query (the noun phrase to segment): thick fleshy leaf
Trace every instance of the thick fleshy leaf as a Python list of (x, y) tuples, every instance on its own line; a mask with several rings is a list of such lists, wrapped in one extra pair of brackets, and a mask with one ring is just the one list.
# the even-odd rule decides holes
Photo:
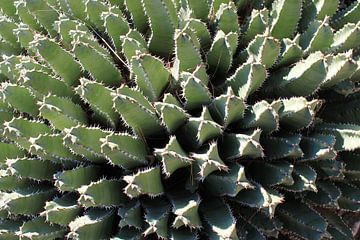
[(327, 224), (324, 218), (319, 214), (305, 204), (300, 202), (296, 202), (293, 200), (289, 200), (277, 208), (277, 215), (283, 223), (284, 228), (288, 231), (290, 235), (294, 234), (295, 236), (299, 236), (307, 239), (314, 240), (319, 239), (325, 235)]
[(210, 238), (213, 234), (214, 235), (221, 239), (239, 239), (237, 235), (236, 228), (236, 220), (233, 215), (230, 208), (222, 199), (216, 198), (208, 199), (200, 205), (200, 210), (204, 216), (207, 224), (206, 228), (208, 229), (207, 234)]
[(79, 217), (72, 221), (69, 225), (70, 231), (67, 235), (67, 237), (72, 238), (87, 239), (92, 240), (108, 238), (112, 235), (112, 229), (113, 223), (115, 219), (115, 210), (106, 210), (94, 208), (87, 211), (83, 216)]
[(296, 0), (291, 2), (284, 0), (275, 0), (272, 5), (272, 9), (270, 13), (270, 21), (271, 27), (270, 31), (272, 36), (279, 39), (289, 37), (291, 37), (295, 31), (297, 25), (300, 17), (301, 16), (302, 2), (301, 0)]
[(93, 182), (88, 185), (82, 186), (76, 190), (81, 194), (78, 200), (78, 203), (87, 208), (89, 207), (93, 207), (97, 206), (102, 207), (106, 207), (119, 206), (124, 205), (125, 201), (127, 200), (125, 194), (120, 190), (126, 186), (124, 182), (117, 180), (111, 180), (103, 179), (96, 182)]
[(137, 197), (145, 194), (150, 196), (155, 197), (164, 193), (164, 187), (161, 181), (161, 172), (159, 167), (150, 168), (145, 170), (138, 171), (137, 174), (124, 176), (123, 180), (128, 184), (124, 190), (127, 195), (131, 198)]
[(69, 193), (59, 198), (56, 198), (51, 201), (46, 202), (45, 209), (40, 215), (45, 217), (47, 222), (60, 225), (62, 226), (66, 226), (72, 221), (80, 214), (82, 210), (81, 209), (79, 205), (78, 207), (76, 200), (77, 200), (76, 195), (77, 194)]
[(18, 230), (17, 235), (22, 239), (29, 239), (40, 240), (51, 239), (64, 238), (67, 231), (66, 228), (64, 228), (60, 226), (55, 224), (51, 224), (47, 223), (43, 217), (38, 217), (26, 222), (21, 226), (19, 232)]

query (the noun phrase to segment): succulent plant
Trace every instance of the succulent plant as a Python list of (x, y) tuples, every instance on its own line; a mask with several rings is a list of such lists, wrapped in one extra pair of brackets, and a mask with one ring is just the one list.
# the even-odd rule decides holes
[(225, 239), (352, 239), (351, 229), (343, 222), (342, 212), (360, 212), (360, 0), (345, 4), (339, 0), (71, 0), (0, 0), (0, 7), (0, 185), (0, 239)]

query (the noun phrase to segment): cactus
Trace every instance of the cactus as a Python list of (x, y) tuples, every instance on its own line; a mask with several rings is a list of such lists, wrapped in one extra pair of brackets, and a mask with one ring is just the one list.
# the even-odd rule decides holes
[(360, 210), (360, 110), (359, 106), (360, 56), (360, 1), (329, 0), (51, 0), (0, 0), (0, 191), (0, 239), (192, 239), (300, 239), (309, 240), (332, 239), (353, 239), (351, 228), (344, 222), (346, 213), (358, 214)]

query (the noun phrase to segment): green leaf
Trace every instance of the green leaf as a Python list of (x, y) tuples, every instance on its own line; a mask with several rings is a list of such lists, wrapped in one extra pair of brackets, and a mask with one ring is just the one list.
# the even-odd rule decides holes
[(340, 189), (335, 186), (334, 182), (321, 180), (316, 182), (317, 190), (317, 192), (308, 192), (306, 195), (305, 200), (317, 205), (323, 206), (338, 207), (338, 205), (337, 201), (341, 194)]
[(228, 165), (228, 169), (221, 169), (226, 171), (220, 172), (216, 172), (212, 173), (205, 178), (204, 183), (205, 188), (213, 195), (218, 196), (228, 196), (235, 197), (238, 193), (244, 189), (252, 189), (253, 185), (250, 183), (245, 174), (245, 167), (237, 163), (233, 163)]
[(121, 218), (119, 225), (120, 228), (128, 227), (132, 227), (138, 229), (138, 230), (142, 229), (143, 223), (142, 213), (141, 208), (140, 202), (137, 200), (133, 200), (128, 202), (123, 206), (118, 209), (118, 214)]
[[(349, 96), (345, 96), (341, 101), (331, 102), (331, 104), (325, 105), (322, 112), (321, 113), (321, 118), (329, 122), (349, 123), (356, 124), (360, 124), (359, 113), (358, 115), (359, 109), (359, 97), (358, 99), (359, 94), (355, 93), (356, 94), (352, 94)], [(350, 88), (352, 89), (355, 87), (353, 86)]]
[(358, 1), (354, 1), (353, 3), (346, 8), (341, 11), (338, 11), (336, 15), (333, 16), (333, 26), (337, 29), (341, 28), (342, 27), (346, 24), (351, 23), (358, 23), (360, 19), (359, 17), (360, 11), (360, 4)]
[(144, 170), (139, 170), (136, 174), (132, 175), (127, 175), (123, 177), (123, 180), (128, 183), (124, 190), (124, 192), (131, 198), (137, 197), (145, 194), (154, 197), (164, 194), (164, 189), (163, 185), (161, 181), (161, 172), (159, 167), (154, 167)]
[(29, 178), (34, 179), (39, 181), (44, 180), (52, 180), (53, 174), (61, 169), (61, 165), (54, 163), (50, 161), (30, 158), (19, 158), (15, 159), (6, 159), (6, 165), (8, 166), (7, 170), (8, 172), (21, 178)]
[(4, 123), (4, 130), (3, 135), (7, 138), (13, 141), (20, 146), (25, 149), (29, 149), (31, 145), (32, 144), (28, 141), (31, 137), (32, 138), (38, 137), (41, 134), (51, 134), (52, 132), (51, 128), (47, 125), (45, 123), (36, 121), (31, 121), (24, 118), (18, 117), (20, 118), (14, 118), (10, 121)]
[(109, 7), (104, 3), (101, 1), (83, 1), (85, 5), (85, 10), (87, 17), (87, 21), (89, 21), (90, 25), (96, 29), (97, 29), (102, 32), (106, 31), (105, 30), (104, 23), (104, 19), (100, 18), (102, 13), (107, 11)]
[(30, 215), (38, 214), (43, 211), (44, 207), (46, 201), (51, 199), (56, 193), (53, 188), (38, 186), (35, 185), (31, 187), (29, 186), (22, 188), (15, 189), (11, 192), (1, 192), (0, 195), (1, 210), (6, 210), (13, 214)]
[(13, 55), (17, 55), (21, 54), (21, 49), (17, 48), (14, 47), (11, 43), (4, 40), (0, 39), (0, 54), (3, 55), (9, 56)]
[(334, 40), (332, 45), (331, 46), (333, 52), (343, 52), (352, 49), (356, 48), (359, 46), (359, 42), (356, 40), (359, 38), (360, 34), (360, 23), (354, 24), (356, 23), (347, 23), (346, 25), (337, 31), (334, 35)]
[(83, 68), (88, 71), (93, 78), (98, 82), (105, 84), (106, 86), (110, 86), (114, 87), (116, 86), (120, 86), (121, 82), (123, 78), (119, 69), (114, 64), (112, 59), (110, 59), (108, 55), (105, 55), (93, 47), (79, 40), (75, 40), (74, 44), (74, 48), (73, 50), (75, 55), (79, 60)]
[(45, 96), (50, 94), (55, 95), (59, 97), (65, 97), (73, 99), (74, 101), (78, 100), (74, 95), (71, 87), (65, 82), (61, 79), (55, 76), (50, 75), (46, 72), (29, 70), (25, 72), (21, 73), (21, 77), (18, 81), (18, 84), (28, 87), (35, 96), (40, 99)]
[(199, 147), (208, 141), (217, 137), (222, 134), (223, 130), (221, 126), (215, 122), (213, 120), (208, 109), (204, 106), (200, 116), (201, 117), (190, 117), (186, 125), (182, 129), (182, 131), (178, 134), (183, 137), (189, 141), (188, 144), (191, 144), (193, 148)]
[(293, 168), (294, 170), (294, 165), (289, 163), (285, 161), (280, 161), (272, 163), (260, 162), (253, 162), (247, 169), (250, 177), (264, 186), (269, 186), (281, 184), (288, 186), (294, 185), (294, 180), (292, 176)]
[(67, 237), (71, 238), (86, 239), (93, 240), (110, 238), (112, 234), (112, 227), (114, 223), (115, 219), (115, 210), (109, 210), (93, 208), (87, 211), (83, 216), (77, 218), (69, 224), (70, 231), (67, 235)]
[(55, 181), (54, 185), (61, 191), (74, 191), (83, 185), (87, 185), (94, 181), (98, 180), (101, 176), (100, 167), (92, 165), (88, 166), (79, 166), (75, 168), (56, 173), (54, 176)]
[(158, 118), (155, 113), (155, 109), (141, 92), (137, 90), (123, 86), (120, 88), (118, 88), (116, 94), (113, 94), (114, 100), (114, 108), (120, 115), (125, 124), (130, 127), (140, 137), (144, 136), (146, 137), (160, 135), (164, 134), (164, 130)]
[(270, 87), (270, 91), (274, 94), (278, 94), (282, 96), (306, 96), (314, 94), (325, 80), (326, 76), (326, 70), (324, 56), (321, 52), (318, 51), (309, 55), (306, 59), (295, 64), (296, 65), (289, 69), (284, 69), (278, 74), (274, 73), (267, 83), (268, 83), (266, 87)]
[(161, 149), (155, 149), (154, 154), (161, 159), (164, 175), (165, 173), (166, 177), (170, 177), (172, 173), (176, 171), (177, 169), (185, 167), (191, 165), (192, 160), (193, 161), (183, 149), (175, 136), (171, 136), (169, 141), (165, 147)]
[(211, 102), (211, 95), (207, 87), (202, 80), (193, 74), (187, 73), (183, 73), (181, 76), (182, 80), (181, 84), (182, 90), (182, 94), (185, 99), (185, 108), (190, 110), (195, 109), (208, 104)]
[(319, 123), (321, 124), (317, 124), (315, 129), (317, 132), (334, 135), (336, 139), (336, 142), (334, 148), (338, 151), (351, 151), (360, 148), (360, 142), (358, 139), (360, 136), (360, 126), (357, 125), (345, 124)]
[(261, 141), (261, 145), (263, 146), (265, 155), (268, 159), (273, 159), (286, 158), (284, 157), (295, 159), (300, 157), (304, 155), (299, 145), (301, 140), (301, 135), (299, 134), (282, 134), (284, 135), (274, 136), (267, 136), (262, 138)]
[(14, 144), (2, 142), (0, 142), (0, 164), (4, 164), (7, 158), (8, 159), (13, 159), (25, 157), (26, 153), (27, 152)]
[(298, 192), (307, 191), (312, 191), (316, 192), (317, 191), (317, 187), (315, 181), (317, 177), (317, 175), (316, 171), (312, 168), (304, 164), (296, 164), (294, 168), (292, 173), (293, 183), (292, 185), (288, 185), (284, 184), (281, 187), (285, 188), (286, 190)]
[(156, 234), (158, 238), (167, 238), (168, 234), (168, 222), (170, 210), (170, 204), (163, 198), (157, 198), (155, 199), (142, 201), (142, 205), (144, 209), (145, 213), (145, 221), (147, 224), (143, 233), (144, 236), (150, 235), (150, 234), (154, 233)]
[(270, 237), (278, 238), (279, 236), (279, 232), (280, 232), (282, 228), (282, 224), (281, 223), (278, 219), (274, 218), (275, 219), (269, 219), (269, 217), (261, 212), (255, 209), (242, 207), (238, 209), (238, 210), (240, 214), (240, 219), (244, 220), (244, 224), (239, 224), (238, 222), (238, 229), (241, 228), (250, 226), (256, 229), (257, 230), (250, 230), (248, 234), (249, 238), (250, 239), (254, 239), (249, 236), (255, 235), (254, 232), (257, 231), (258, 231), (265, 236)]
[(16, 12), (20, 20), (26, 24), (31, 28), (39, 32), (43, 32), (46, 33), (46, 32), (37, 20), (30, 12), (27, 8), (26, 6), (26, 2), (24, 1), (18, 1), (13, 3), (14, 4), (16, 8)]
[[(231, 66), (232, 62), (232, 57), (235, 52), (237, 45), (237, 39), (238, 37), (236, 33), (232, 32), (226, 34), (221, 30), (219, 30), (216, 35), (207, 56), (207, 62), (209, 69), (213, 75), (226, 75)], [(235, 44), (232, 40), (236, 39)]]
[[(4, 191), (2, 192), (9, 191), (13, 191), (13, 190), (21, 188), (25, 188), (25, 187), (35, 183), (35, 181), (27, 178), (18, 178), (17, 176), (13, 175), (6, 170), (3, 166), (1, 170), (0, 168), (0, 191)], [(4, 210), (2, 210), (2, 214), (3, 212), (6, 216), (7, 213), (4, 213)], [(1, 233), (0, 235), (1, 237)]]
[(87, 19), (86, 8), (85, 1), (62, 0), (63, 3), (61, 4), (62, 8), (63, 11), (72, 17), (80, 20), (83, 21), (88, 24), (89, 22)]
[(315, 115), (322, 105), (322, 101), (317, 99), (312, 100), (308, 101), (303, 97), (293, 97), (288, 99), (282, 99), (281, 101), (282, 105), (278, 111), (280, 124), (281, 128), (284, 128), (292, 130), (299, 130), (308, 127), (313, 121)]
[(223, 138), (222, 138), (219, 146), (222, 151), (220, 156), (224, 159), (229, 160), (233, 160), (237, 158), (244, 157), (249, 157), (256, 158), (264, 156), (263, 150), (259, 142), (261, 133), (262, 132), (260, 129), (256, 129), (249, 134), (224, 134)]
[(339, 161), (332, 159), (326, 159), (324, 160), (310, 161), (309, 164), (312, 167), (316, 170), (318, 174), (320, 179), (333, 179), (340, 180), (344, 178), (343, 170), (344, 168), (343, 163)]
[[(132, 57), (137, 55), (139, 52), (142, 53), (148, 53), (148, 49), (145, 41), (139, 32), (133, 31), (135, 30), (130, 30), (128, 34), (125, 36), (120, 36), (120, 40), (122, 41), (122, 52), (125, 57), (126, 58), (128, 63), (130, 63)], [(138, 36), (136, 39), (134, 35)]]
[(77, 156), (73, 153), (67, 147), (63, 145), (63, 136), (60, 134), (41, 134), (37, 136), (39, 137), (29, 139), (30, 144), (29, 151), (31, 154), (36, 155), (44, 159), (52, 161), (56, 163), (61, 163), (66, 164), (65, 162), (71, 163), (73, 161), (81, 161), (82, 159)]
[(103, 19), (107, 34), (109, 35), (114, 46), (116, 51), (119, 52), (121, 51), (121, 47), (122, 43), (120, 39), (120, 36), (125, 35), (127, 34), (130, 28), (129, 25), (121, 13), (122, 12), (115, 11), (111, 9), (107, 12), (105, 12), (101, 13), (101, 18)]
[(47, 31), (53, 38), (56, 34), (55, 30), (53, 28), (53, 23), (58, 19), (59, 15), (58, 11), (57, 11), (44, 0), (25, 0), (26, 4), (26, 8)]
[(326, 135), (318, 134), (314, 133), (307, 137), (302, 137), (300, 144), (300, 146), (304, 154), (302, 159), (306, 161), (309, 160), (318, 160), (331, 159), (335, 158), (337, 153), (336, 152), (333, 147), (334, 147), (335, 141), (335, 137), (331, 135)]
[(187, 4), (190, 10), (191, 9), (193, 13), (195, 18), (205, 21), (208, 19), (209, 9), (209, 2), (206, 0), (188, 0), (187, 3)]
[(0, 35), (2, 38), (3, 39), (12, 44), (14, 47), (15, 48), (19, 49), (20, 48), (20, 44), (18, 43), (17, 38), (14, 32), (14, 31), (17, 27), (17, 24), (12, 21), (4, 16), (1, 16), (0, 19)]
[(230, 85), (236, 95), (245, 100), (252, 94), (259, 89), (264, 82), (267, 74), (264, 66), (258, 63), (245, 63), (237, 68), (236, 72), (231, 76), (227, 80), (227, 84)]
[(248, 58), (252, 59), (256, 62), (263, 64), (267, 69), (273, 66), (273, 65), (276, 61), (277, 60), (280, 53), (280, 42), (276, 39), (275, 38), (264, 35), (257, 35), (249, 44), (247, 48), (246, 49), (248, 57)]
[(357, 68), (357, 65), (355, 61), (351, 58), (352, 56), (352, 51), (348, 51), (350, 52), (342, 53), (338, 54), (334, 56), (330, 55), (326, 60), (327, 68), (327, 74), (326, 79), (322, 86), (321, 87), (322, 89), (326, 89), (330, 88), (339, 83), (349, 78), (354, 72)]
[(169, 82), (170, 74), (168, 70), (164, 67), (164, 63), (159, 59), (152, 56), (148, 54), (143, 54), (132, 57), (131, 62), (131, 76), (135, 81), (140, 90), (149, 100), (153, 102), (159, 99), (163, 93)]
[(140, 238), (142, 233), (141, 231), (135, 228), (127, 227), (122, 227), (124, 228), (120, 228), (117, 234), (111, 238), (109, 239), (114, 240), (122, 240), (126, 239), (131, 240), (136, 240)]
[[(57, 31), (61, 38), (61, 42), (64, 47), (68, 50), (71, 50), (73, 47), (72, 43), (73, 39), (73, 37), (71, 33), (71, 31), (75, 31), (80, 30), (86, 37), (91, 38), (92, 35), (90, 31), (83, 22), (80, 21), (75, 19), (71, 19), (66, 16), (62, 15), (61, 15), (57, 21), (55, 21), (54, 25), (54, 29)], [(75, 1), (70, 1), (73, 2)]]
[(360, 158), (359, 154), (351, 152), (342, 152), (339, 157), (342, 162), (344, 163), (344, 174), (347, 179), (357, 181), (359, 178), (360, 180), (360, 168), (358, 162)]
[(306, 54), (311, 53), (317, 51), (327, 52), (333, 42), (334, 36), (332, 28), (329, 25), (329, 17), (324, 17), (326, 18), (322, 21), (316, 21), (318, 20), (313, 21), (307, 29), (300, 37), (299, 43), (302, 48)]
[[(189, 117), (189, 114), (185, 112), (185, 111), (181, 106), (179, 102), (171, 95), (169, 93), (165, 94), (163, 102), (155, 102), (155, 107), (159, 115), (163, 125), (166, 126), (167, 130), (171, 133), (173, 133), (183, 125), (185, 124)], [(167, 99), (169, 99), (173, 97), (175, 102), (171, 102)]]
[(64, 78), (64, 81), (70, 85), (76, 85), (82, 73), (81, 67), (79, 63), (75, 61), (74, 56), (70, 53), (63, 49), (62, 49), (60, 45), (54, 41), (44, 37), (39, 36), (31, 43), (44, 60), (51, 66), (57, 74)]
[(341, 182), (336, 182), (335, 184), (339, 189), (341, 191), (341, 195), (340, 196), (337, 200), (338, 203), (340, 208), (347, 210), (354, 211), (359, 211), (360, 207), (360, 188), (359, 188), (355, 185), (349, 183)]
[(264, 33), (268, 25), (269, 19), (269, 13), (268, 9), (264, 8), (260, 10), (254, 9), (252, 10), (250, 18), (246, 23), (243, 28), (244, 36), (243, 34), (242, 38), (246, 43), (251, 41), (251, 40), (255, 38), (256, 35), (260, 35)]
[(207, 230), (208, 228), (207, 235), (210, 236), (215, 235), (221, 239), (240, 239), (237, 235), (236, 228), (236, 220), (233, 215), (230, 208), (222, 199), (216, 198), (208, 199), (201, 204), (200, 209), (201, 213), (202, 213), (207, 224)]
[(69, 129), (67, 128), (62, 131), (64, 131), (63, 144), (76, 154), (85, 158), (90, 161), (102, 163), (106, 161), (101, 151), (101, 143), (100, 139), (104, 138), (112, 132), (108, 131), (105, 131), (99, 128), (93, 127), (87, 127), (78, 125)]
[(270, 13), (270, 21), (271, 27), (270, 31), (272, 36), (279, 39), (284, 38), (291, 37), (295, 31), (297, 25), (301, 15), (302, 5), (302, 0), (296, 0), (291, 2), (284, 0), (275, 0), (272, 5), (272, 9)]
[(231, 32), (238, 33), (240, 28), (239, 25), (238, 20), (237, 11), (236, 7), (234, 3), (230, 1), (228, 4), (221, 4), (219, 8), (216, 13), (215, 20), (215, 25), (217, 29), (222, 31), (226, 34), (227, 34)]
[(151, 31), (151, 36), (149, 40), (149, 50), (154, 53), (161, 56), (166, 57), (170, 55), (173, 50), (174, 43), (172, 39), (176, 26), (172, 21), (170, 13), (169, 5), (173, 5), (173, 2), (170, 1), (168, 6), (166, 5), (167, 1), (163, 0), (142, 0), (143, 7), (148, 18), (149, 23)]
[(75, 89), (76, 93), (80, 96), (83, 101), (89, 104), (91, 109), (93, 110), (95, 114), (94, 118), (107, 126), (114, 128), (117, 126), (119, 119), (118, 115), (113, 108), (113, 97), (112, 95), (115, 91), (97, 82), (91, 81), (81, 77), (80, 82), (81, 84)]
[(209, 110), (212, 117), (216, 122), (220, 124), (225, 128), (229, 125), (237, 122), (243, 118), (246, 106), (245, 105), (244, 100), (236, 96), (230, 87), (228, 87), (227, 92), (215, 98), (209, 106)]
[(335, 213), (331, 211), (323, 209), (320, 213), (326, 220), (328, 224), (327, 230), (333, 238), (342, 239), (351, 239), (353, 236), (351, 229), (345, 222), (342, 218)]
[(279, 116), (277, 113), (282, 103), (277, 102), (273, 102), (272, 105), (265, 101), (261, 101), (256, 103), (246, 110), (244, 117), (240, 122), (238, 126), (244, 129), (251, 128), (261, 128), (264, 132), (264, 133), (268, 134), (279, 129)]
[(229, 0), (215, 0), (210, 2), (210, 12), (208, 18), (210, 18), (217, 13), (217, 12), (222, 4), (227, 4), (231, 1)]
[[(200, 20), (199, 19), (195, 19), (191, 18), (189, 19), (185, 19), (185, 23), (184, 21), (185, 26), (184, 29), (186, 29), (186, 32), (193, 32), (199, 40), (200, 41), (201, 49), (206, 50), (210, 48), (211, 44), (211, 36), (208, 28), (206, 24)], [(197, 2), (202, 2), (198, 0), (197, 0)], [(192, 1), (196, 1), (194, 0), (189, 0)]]
[(115, 179), (111, 180), (103, 179), (96, 182), (93, 182), (88, 185), (84, 185), (77, 189), (80, 195), (79, 200), (78, 198), (78, 203), (87, 208), (92, 207), (109, 207), (120, 206), (124, 205), (124, 204), (127, 199), (125, 194), (121, 190), (125, 186), (124, 182)]
[(198, 210), (200, 203), (200, 197), (198, 194), (194, 194), (187, 192), (178, 192), (169, 196), (172, 207), (173, 205), (172, 211), (176, 216), (172, 224), (173, 227), (177, 229), (183, 226), (190, 227), (191, 229), (196, 228), (200, 228), (202, 226)]
[(0, 4), (0, 8), (4, 14), (11, 18), (15, 20), (18, 20), (18, 17), (16, 13), (16, 9), (13, 1), (11, 0), (5, 0)]
[(42, 101), (38, 102), (40, 114), (39, 115), (45, 119), (49, 120), (49, 121), (53, 127), (60, 130), (64, 130), (65, 128), (69, 128), (74, 127), (80, 124), (87, 125), (88, 121), (85, 111), (78, 105), (72, 102), (70, 99), (66, 98), (59, 97), (49, 94), (48, 96), (44, 97)]
[(312, 1), (307, 1), (304, 5), (302, 12), (302, 17), (300, 22), (299, 23), (299, 29), (302, 30), (306, 29), (309, 25), (310, 22), (316, 19), (319, 20), (323, 20), (327, 16), (332, 17), (336, 12), (339, 6), (340, 2), (339, 0), (310, 0)]
[(253, 208), (261, 209), (272, 219), (277, 211), (278, 206), (281, 206), (285, 199), (282, 195), (274, 190), (269, 188), (265, 188), (260, 185), (256, 184), (256, 187), (245, 189), (239, 192), (233, 200), (236, 202), (240, 203)]
[(172, 71), (172, 73), (175, 79), (178, 79), (182, 71), (188, 72), (195, 72), (196, 68), (202, 65), (202, 60), (199, 48), (200, 48), (199, 44), (199, 40), (194, 36), (194, 32), (190, 29), (189, 31), (190, 25), (189, 23), (183, 30), (175, 30), (175, 51), (176, 57), (174, 61), (174, 65)]
[(326, 231), (327, 224), (325, 220), (315, 211), (309, 207), (305, 204), (297, 201), (292, 200), (288, 200), (277, 208), (277, 215), (282, 222), (285, 229), (292, 235), (298, 236), (307, 239), (312, 240), (321, 239), (325, 235)]
[(196, 231), (192, 231), (187, 229), (188, 228), (182, 228), (178, 229), (171, 229), (170, 236), (171, 239), (174, 240), (194, 240), (198, 239), (198, 236)]
[(21, 220), (2, 220), (0, 223), (1, 232), (0, 233), (0, 237), (4, 239), (13, 240), (19, 239), (18, 238), (18, 236), (16, 236), (16, 232), (18, 232), (23, 223)]
[(303, 51), (300, 46), (298, 42), (299, 38), (299, 34), (298, 36), (293, 39), (293, 40), (286, 38), (282, 39), (281, 44), (281, 52), (279, 56), (278, 60), (275, 64), (275, 67), (281, 67), (293, 64), (300, 60), (303, 56)]
[(110, 163), (121, 167), (125, 169), (131, 169), (137, 167), (146, 165), (148, 163), (147, 159), (148, 155), (148, 150), (143, 140), (134, 136), (124, 133), (119, 134), (110, 134), (99, 140), (102, 142), (101, 147), (101, 151), (110, 161)]
[(148, 21), (145, 14), (143, 6), (141, 0), (124, 0), (126, 8), (129, 12), (132, 20), (134, 24), (138, 31), (143, 33), (146, 32), (146, 31), (148, 27)]
[(37, 217), (26, 222), (21, 226), (20, 231), (16, 234), (22, 239), (23, 239), (46, 240), (64, 238), (67, 231), (66, 228), (60, 227), (59, 225), (51, 224), (47, 223), (43, 217)]
[(64, 195), (59, 198), (55, 198), (51, 201), (46, 202), (45, 206), (45, 210), (39, 215), (45, 217), (47, 222), (49, 222), (53, 224), (57, 224), (62, 226), (66, 226), (72, 221), (81, 213), (81, 209), (77, 204), (77, 198), (76, 194), (70, 193)]
[(220, 157), (218, 152), (218, 148), (216, 143), (210, 143), (209, 148), (204, 151), (195, 153), (191, 153), (190, 156), (195, 160), (195, 164), (192, 165), (193, 169), (193, 170), (196, 174), (196, 176), (198, 179), (203, 181), (205, 178), (215, 171), (224, 171), (228, 172), (229, 169), (225, 164)]
[(39, 112), (38, 106), (37, 106), (35, 97), (28, 88), (14, 84), (10, 83), (2, 83), (1, 86), (1, 93), (6, 102), (12, 107), (18, 110), (18, 111), (27, 113), (33, 116), (37, 116)]

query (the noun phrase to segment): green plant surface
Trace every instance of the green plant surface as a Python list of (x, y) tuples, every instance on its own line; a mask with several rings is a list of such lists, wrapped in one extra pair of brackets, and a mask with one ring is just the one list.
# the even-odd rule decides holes
[(0, 0), (0, 239), (109, 239), (236, 240), (297, 239), (306, 240), (355, 239), (344, 215), (360, 216), (360, 0), (347, 1), (333, 0), (16, 0)]

